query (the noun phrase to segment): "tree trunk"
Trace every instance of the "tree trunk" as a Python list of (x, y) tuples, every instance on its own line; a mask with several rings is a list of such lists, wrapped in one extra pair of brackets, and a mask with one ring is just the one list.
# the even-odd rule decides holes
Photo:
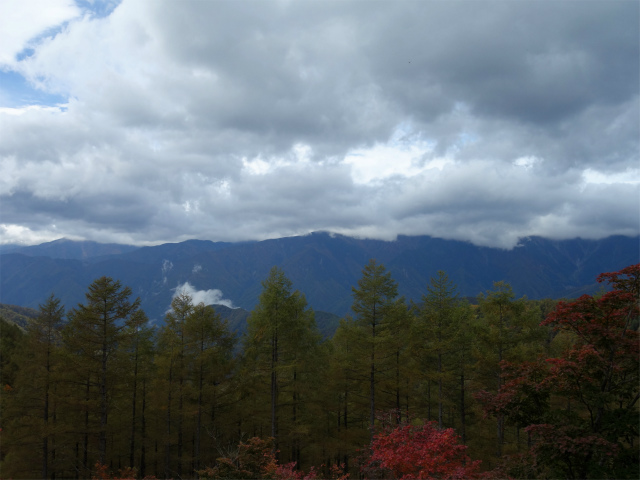
[(184, 380), (182, 371), (180, 372), (179, 387), (179, 395), (178, 418), (178, 435), (177, 450), (178, 448), (177, 457), (177, 474), (180, 479), (182, 475), (182, 464), (183, 442), (183, 388)]
[(400, 397), (400, 375), (399, 368), (400, 360), (399, 362), (400, 354), (400, 349), (397, 349), (396, 352), (396, 424), (400, 424), (402, 415)]
[(202, 408), (203, 386), (203, 372), (202, 359), (204, 348), (204, 343), (202, 339), (201, 344), (200, 353), (201, 357), (199, 373), (198, 398), (197, 418), (195, 435), (194, 444), (194, 461), (195, 469), (199, 469), (200, 457), (201, 428), (202, 418)]
[[(101, 373), (99, 389), (100, 389), (100, 420), (99, 443), (99, 460), (102, 465), (104, 465), (106, 461), (106, 449), (107, 441), (106, 437), (107, 415), (107, 410), (108, 406), (107, 401), (107, 391), (106, 387), (107, 379), (107, 330), (108, 320), (105, 313), (103, 316), (103, 337), (102, 350)], [(105, 312), (107, 307), (105, 305)]]
[(48, 423), (49, 411), (49, 396), (50, 356), (50, 348), (48, 344), (47, 347), (46, 366), (45, 364), (46, 371), (43, 412), (43, 420), (45, 432), (44, 432), (42, 448), (42, 478), (45, 479), (48, 477), (48, 459), (49, 449), (48, 445), (49, 433)]
[(146, 475), (146, 420), (145, 416), (146, 402), (146, 378), (143, 377), (142, 382), (142, 391), (141, 432), (141, 447), (140, 470), (140, 475), (143, 479)]
[(466, 446), (466, 425), (465, 402), (465, 380), (464, 371), (462, 371), (460, 379), (460, 416), (461, 424), (460, 431), (462, 444)]
[(86, 385), (85, 402), (86, 400), (85, 411), (85, 428), (83, 442), (83, 471), (88, 473), (88, 449), (89, 427), (89, 404), (90, 382), (90, 375), (87, 379)]
[[(51, 454), (51, 464), (52, 462), (51, 469), (52, 469), (51, 476), (51, 480), (55, 480), (56, 472), (55, 473), (56, 463), (56, 452), (55, 437), (52, 437)], [(54, 430), (54, 432), (56, 428), (57, 412), (57, 404), (56, 399), (57, 389), (57, 385), (58, 384), (54, 383), (54, 399), (53, 404), (52, 419)]]
[(167, 415), (166, 420), (167, 430), (165, 442), (165, 477), (166, 479), (170, 478), (170, 462), (171, 430), (171, 405), (172, 397), (171, 393), (172, 387), (172, 365), (170, 365), (169, 372), (169, 386), (168, 390), (167, 411)]
[(271, 435), (274, 440), (274, 450), (277, 451), (278, 442), (277, 419), (277, 373), (276, 369), (278, 361), (278, 337), (277, 326), (276, 329), (272, 336), (272, 350), (271, 373)]
[(442, 377), (442, 354), (438, 352), (438, 421), (439, 429), (443, 429), (443, 400)]
[(373, 313), (372, 334), (372, 347), (370, 361), (371, 362), (370, 367), (370, 445), (374, 444), (373, 443), (374, 432), (375, 418), (375, 342), (376, 333), (375, 329), (376, 323), (376, 319), (375, 304), (374, 307)]
[(134, 367), (133, 390), (131, 422), (130, 447), (130, 452), (129, 465), (132, 469), (135, 465), (135, 439), (136, 417), (137, 376), (138, 368), (138, 344), (136, 339), (136, 343), (134, 359)]

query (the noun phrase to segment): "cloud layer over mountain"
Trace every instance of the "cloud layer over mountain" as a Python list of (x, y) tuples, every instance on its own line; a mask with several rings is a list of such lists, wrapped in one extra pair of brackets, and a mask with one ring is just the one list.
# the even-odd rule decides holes
[(470, 241), (482, 245), (510, 247), (529, 234), (557, 238), (639, 234), (639, 99), (640, 17), (638, 1), (543, 2), (463, 1), (446, 2), (170, 1), (79, 2), (51, 0), (38, 7), (34, 2), (6, 1), (0, 9), (0, 236), (3, 242), (36, 243), (61, 236), (121, 243), (156, 243), (194, 238), (230, 241), (271, 238), (325, 230), (351, 235), (390, 239), (399, 234), (426, 234)]

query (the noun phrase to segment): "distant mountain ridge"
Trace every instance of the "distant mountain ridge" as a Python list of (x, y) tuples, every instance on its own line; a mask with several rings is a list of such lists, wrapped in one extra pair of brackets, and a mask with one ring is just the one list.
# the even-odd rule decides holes
[(75, 241), (64, 238), (32, 246), (23, 246), (11, 245), (0, 251), (1, 254), (10, 253), (18, 253), (29, 256), (44, 256), (52, 258), (65, 259), (86, 260), (90, 258), (113, 255), (118, 255), (138, 249), (136, 246), (110, 243), (106, 244), (90, 241)]
[(475, 296), (492, 288), (493, 282), (503, 280), (509, 282), (518, 296), (526, 295), (530, 298), (571, 297), (596, 291), (599, 287), (594, 280), (599, 273), (618, 270), (640, 261), (640, 237), (615, 236), (599, 240), (576, 239), (559, 241), (533, 237), (522, 240), (521, 245), (511, 250), (475, 246), (469, 243), (423, 236), (401, 236), (395, 241), (360, 239), (324, 233), (254, 242), (230, 243), (195, 240), (151, 247), (137, 247), (89, 242), (58, 241), (32, 247), (22, 247), (0, 255), (0, 302), (35, 308), (53, 291), (69, 309), (83, 300), (87, 286), (95, 279), (106, 274), (131, 287), (135, 296), (140, 296), (143, 307), (151, 319), (161, 320), (168, 308), (176, 288), (188, 282), (193, 289), (228, 300), (249, 311), (253, 308), (262, 289), (261, 283), (275, 264), (283, 269), (295, 288), (305, 294), (313, 309), (341, 316), (348, 313), (352, 302), (351, 289), (356, 284), (367, 261), (372, 257), (384, 264), (398, 283), (400, 295), (418, 302), (430, 278), (439, 270), (445, 270), (462, 296)]

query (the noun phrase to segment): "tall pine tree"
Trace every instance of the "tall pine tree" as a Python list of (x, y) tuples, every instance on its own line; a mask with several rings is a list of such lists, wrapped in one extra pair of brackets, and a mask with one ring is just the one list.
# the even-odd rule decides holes
[(385, 267), (372, 259), (364, 268), (357, 287), (352, 288), (353, 300), (352, 309), (355, 315), (355, 319), (362, 336), (361, 351), (361, 360), (367, 371), (369, 390), (369, 418), (370, 440), (373, 440), (376, 410), (376, 400), (377, 396), (376, 387), (380, 380), (380, 373), (387, 369), (389, 357), (388, 347), (392, 314), (396, 313), (394, 300), (397, 296), (397, 284), (391, 277), (391, 273), (386, 271)]
[(130, 300), (132, 292), (129, 287), (123, 287), (120, 282), (108, 277), (101, 277), (90, 285), (86, 294), (86, 304), (80, 304), (70, 312), (65, 337), (65, 341), (70, 352), (78, 358), (77, 363), (84, 365), (87, 378), (87, 397), (92, 393), (96, 395), (96, 405), (98, 409), (98, 446), (97, 459), (102, 465), (106, 462), (108, 422), (111, 396), (119, 379), (112, 371), (115, 357), (122, 342), (134, 322), (135, 314), (139, 308), (140, 299)]
[[(269, 418), (269, 433), (274, 439), (274, 449), (278, 450), (281, 442), (286, 441), (291, 451), (291, 459), (299, 461), (300, 447), (294, 433), (299, 426), (301, 412), (300, 407), (300, 396), (305, 388), (304, 384), (310, 380), (305, 370), (311, 364), (308, 360), (319, 343), (320, 337), (317, 331), (313, 312), (307, 305), (304, 295), (297, 291), (292, 291), (292, 284), (281, 269), (273, 267), (268, 277), (263, 283), (263, 289), (258, 304), (252, 312), (248, 320), (248, 328), (245, 344), (246, 361), (250, 364), (254, 374), (251, 380), (259, 390), (258, 395), (268, 390)], [(283, 417), (285, 404), (287, 408), (288, 422)], [(282, 428), (286, 425), (286, 431)]]
[[(16, 446), (3, 468), (5, 475), (20, 477), (30, 476), (44, 478), (55, 477), (55, 443), (56, 395), (60, 377), (61, 358), (60, 354), (61, 330), (63, 326), (64, 308), (53, 294), (39, 307), (39, 315), (28, 323), (18, 362), (19, 369), (14, 387), (7, 389), (8, 399), (7, 412), (10, 418), (12, 435), (8, 438), (9, 445), (15, 442)], [(33, 452), (39, 447), (41, 463), (35, 463)], [(22, 455), (29, 452), (28, 456)]]

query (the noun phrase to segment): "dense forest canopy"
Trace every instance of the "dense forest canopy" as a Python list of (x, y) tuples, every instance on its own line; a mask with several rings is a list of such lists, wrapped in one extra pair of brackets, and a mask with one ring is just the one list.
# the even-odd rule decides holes
[(100, 277), (88, 286), (84, 302), (68, 309), (54, 294), (43, 300), (36, 318), (27, 319), (24, 329), (2, 317), (0, 471), (3, 478), (356, 478), (506, 478), (638, 478), (639, 365), (638, 340), (640, 264), (597, 277), (609, 291), (568, 301), (518, 299), (508, 283), (498, 282), (472, 305), (458, 295), (456, 282), (441, 270), (429, 281), (419, 304), (398, 295), (398, 283), (381, 263), (371, 259), (352, 291), (352, 314), (342, 318), (334, 335), (325, 339), (318, 330), (313, 309), (280, 268), (274, 267), (263, 283), (258, 303), (249, 316), (246, 333), (239, 339), (213, 307), (195, 303), (187, 293), (175, 297), (161, 327), (154, 329), (129, 288), (111, 277)]

